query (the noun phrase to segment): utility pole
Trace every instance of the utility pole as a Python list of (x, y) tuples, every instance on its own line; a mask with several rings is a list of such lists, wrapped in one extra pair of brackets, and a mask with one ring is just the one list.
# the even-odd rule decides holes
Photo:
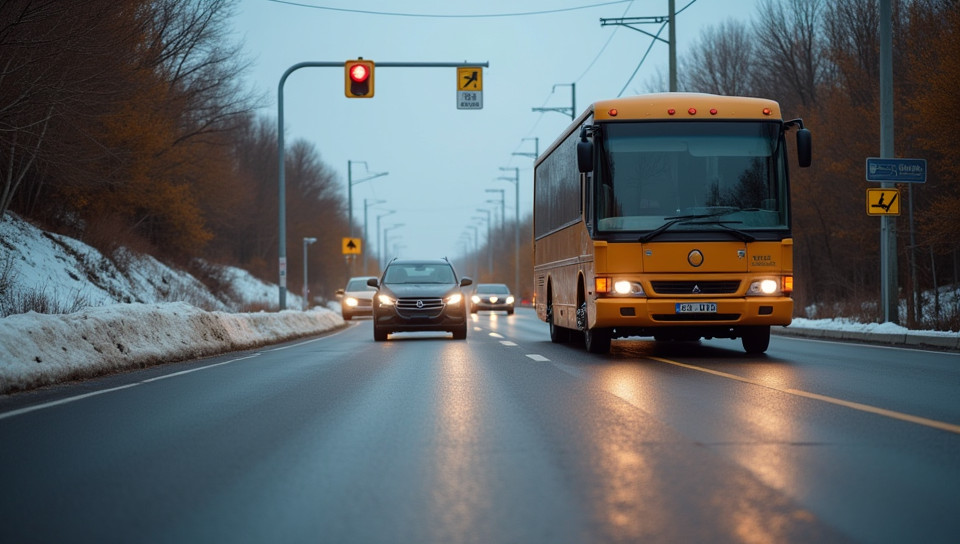
[[(894, 111), (893, 88), (892, 35), (892, 17), (891, 0), (880, 0), (880, 19), (879, 23), (880, 43), (880, 116), (881, 132), (880, 158), (894, 158)], [(881, 288), (884, 322), (899, 324), (897, 243), (896, 234), (896, 220), (895, 216), (883, 215), (881, 219)], [(883, 182), (881, 188), (895, 188), (895, 183)]]
[[(600, 18), (601, 26), (617, 25), (627, 27), (642, 33), (668, 45), (669, 67), (669, 91), (674, 92), (678, 91), (677, 76), (676, 43), (676, 17), (675, 0), (668, 0), (668, 16), (652, 16), (630, 17), (608, 19)], [(656, 35), (630, 25), (646, 23), (668, 24), (668, 39), (665, 40)]]
[(515, 186), (515, 232), (514, 241), (515, 257), (514, 255), (515, 265), (514, 292), (521, 297), (520, 288), (519, 272), (520, 262), (520, 254), (519, 231), (520, 226), (519, 217), (519, 167), (500, 167), (501, 171), (514, 170), (514, 178), (504, 177), (499, 177), (498, 179), (512, 182)]
[(537, 112), (543, 112), (554, 111), (567, 114), (570, 116), (571, 120), (575, 120), (576, 114), (575, 83), (571, 83), (567, 84), (555, 84), (552, 89), (552, 92), (555, 91), (556, 87), (569, 85), (571, 88), (571, 107), (567, 108), (563, 107), (558, 107), (546, 108), (542, 107), (536, 108), (532, 108), (532, 111)]
[(535, 159), (539, 156), (539, 137), (534, 137), (526, 138), (526, 137), (521, 139), (521, 141), (529, 140), (533, 140), (535, 144), (535, 149), (533, 153), (525, 152), (513, 152), (512, 155), (522, 156), (529, 157)]

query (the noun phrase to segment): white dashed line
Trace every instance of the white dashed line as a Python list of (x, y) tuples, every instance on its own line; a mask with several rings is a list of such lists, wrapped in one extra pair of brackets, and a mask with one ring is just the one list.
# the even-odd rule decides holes
[(542, 362), (549, 361), (549, 359), (541, 355), (537, 354), (526, 354), (526, 358), (527, 357), (535, 361)]

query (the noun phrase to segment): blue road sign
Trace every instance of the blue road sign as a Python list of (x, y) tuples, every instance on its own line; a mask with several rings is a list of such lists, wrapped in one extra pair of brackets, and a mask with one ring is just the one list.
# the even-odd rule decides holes
[(890, 159), (869, 157), (866, 161), (866, 180), (872, 182), (920, 183), (925, 183), (927, 167), (925, 159), (917, 159), (895, 158)]

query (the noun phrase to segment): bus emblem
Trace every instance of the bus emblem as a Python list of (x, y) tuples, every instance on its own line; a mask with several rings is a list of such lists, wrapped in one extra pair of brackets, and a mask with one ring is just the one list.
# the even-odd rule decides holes
[(704, 256), (700, 250), (695, 249), (691, 251), (688, 255), (688, 263), (694, 267), (698, 267), (702, 265), (704, 261)]
[(700, 294), (701, 292), (701, 290), (698, 285), (694, 285), (692, 292), (694, 294)]

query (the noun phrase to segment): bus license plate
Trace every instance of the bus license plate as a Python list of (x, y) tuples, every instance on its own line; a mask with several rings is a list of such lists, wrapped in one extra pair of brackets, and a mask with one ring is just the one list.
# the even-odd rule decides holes
[(717, 304), (712, 302), (702, 302), (700, 303), (676, 303), (675, 309), (675, 313), (679, 314), (684, 313), (717, 313)]

